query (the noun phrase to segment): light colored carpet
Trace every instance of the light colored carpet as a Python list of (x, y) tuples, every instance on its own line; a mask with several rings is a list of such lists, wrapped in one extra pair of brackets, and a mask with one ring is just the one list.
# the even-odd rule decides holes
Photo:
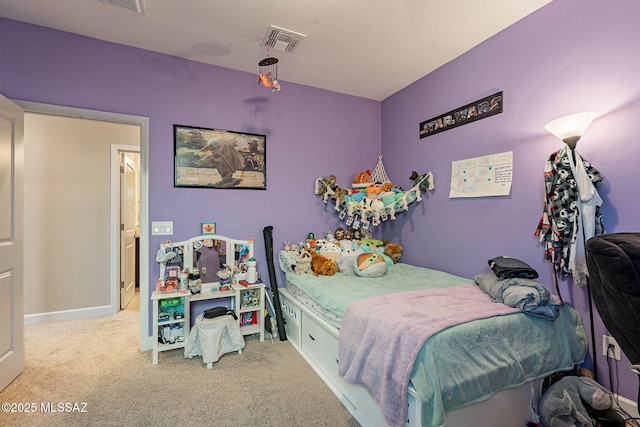
[[(246, 346), (242, 354), (233, 353), (225, 355), (208, 371), (200, 358), (184, 359), (181, 350), (163, 352), (157, 365), (151, 364), (151, 352), (139, 352), (139, 322), (136, 301), (134, 307), (106, 317), (25, 326), (25, 368), (22, 374), (0, 393), (0, 403), (34, 403), (38, 413), (0, 413), (0, 426), (190, 426), (199, 425), (222, 426), (359, 426), (356, 421), (287, 341), (265, 339), (262, 343), (255, 337), (246, 337)], [(71, 412), (44, 413), (40, 409), (48, 404), (57, 409), (59, 403), (80, 404), (76, 409), (86, 409), (85, 413)]]

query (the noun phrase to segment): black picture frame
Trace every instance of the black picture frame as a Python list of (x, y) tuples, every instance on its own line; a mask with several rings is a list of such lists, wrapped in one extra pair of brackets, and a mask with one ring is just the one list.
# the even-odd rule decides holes
[(207, 128), (174, 124), (174, 187), (197, 187), (227, 189), (255, 189), (266, 190), (266, 135), (211, 128)]

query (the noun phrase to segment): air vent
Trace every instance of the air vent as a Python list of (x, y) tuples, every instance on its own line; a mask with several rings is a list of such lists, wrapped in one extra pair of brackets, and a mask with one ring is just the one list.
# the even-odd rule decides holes
[(293, 52), (294, 48), (306, 37), (306, 35), (271, 25), (267, 31), (262, 41), (261, 46), (267, 46), (276, 50), (289, 52)]
[(120, 7), (142, 14), (144, 13), (143, 0), (98, 0), (98, 1), (115, 6)]

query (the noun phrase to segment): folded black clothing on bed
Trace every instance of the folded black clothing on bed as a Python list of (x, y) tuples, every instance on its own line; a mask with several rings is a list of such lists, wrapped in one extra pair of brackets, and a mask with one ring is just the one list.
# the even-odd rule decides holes
[(495, 257), (489, 260), (488, 263), (491, 269), (500, 279), (513, 278), (523, 278), (534, 279), (539, 277), (538, 272), (526, 263), (520, 260), (506, 256), (498, 256), (500, 257)]

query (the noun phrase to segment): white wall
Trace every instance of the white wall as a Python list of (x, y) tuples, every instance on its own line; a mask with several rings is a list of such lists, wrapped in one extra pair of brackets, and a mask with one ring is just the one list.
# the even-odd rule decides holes
[(139, 146), (140, 130), (138, 126), (67, 117), (28, 113), (25, 116), (25, 233), (24, 313), (30, 315), (75, 311), (87, 312), (98, 307), (110, 306), (110, 282), (110, 144)]

